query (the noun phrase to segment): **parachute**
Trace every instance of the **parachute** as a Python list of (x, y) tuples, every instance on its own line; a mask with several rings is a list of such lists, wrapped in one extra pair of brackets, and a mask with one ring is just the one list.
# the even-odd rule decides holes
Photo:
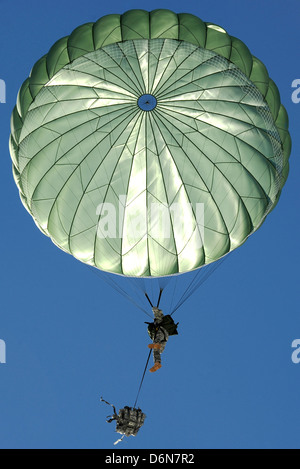
[(112, 14), (78, 27), (69, 36), (59, 39), (33, 67), (29, 76), (20, 88), (11, 120), (10, 152), (13, 163), (13, 174), (23, 204), (40, 230), (60, 248), (97, 272), (103, 272), (117, 291), (128, 297), (127, 288), (122, 286), (122, 279), (154, 282), (158, 278), (160, 292), (164, 282), (171, 278), (176, 281), (190, 280), (170, 314), (174, 313), (204, 280), (197, 276), (211, 267), (211, 272), (231, 252), (241, 246), (261, 225), (277, 203), (288, 175), (291, 141), (288, 129), (288, 117), (277, 87), (261, 61), (253, 55), (242, 41), (228, 34), (221, 26), (203, 21), (194, 15), (159, 9), (154, 11), (130, 10), (121, 15)]
[(58, 247), (83, 262), (106, 272), (135, 277), (153, 278), (189, 272), (213, 262), (240, 246), (261, 224), (276, 204), (287, 176), (290, 145), (287, 114), (281, 103), (277, 87), (269, 77), (265, 67), (240, 40), (230, 36), (219, 26), (204, 22), (190, 14), (176, 14), (168, 10), (132, 10), (120, 15), (109, 15), (78, 27), (67, 37), (61, 39), (34, 65), (29, 78), (22, 84), (12, 116), (10, 146), (14, 174), (22, 201), (37, 225)]

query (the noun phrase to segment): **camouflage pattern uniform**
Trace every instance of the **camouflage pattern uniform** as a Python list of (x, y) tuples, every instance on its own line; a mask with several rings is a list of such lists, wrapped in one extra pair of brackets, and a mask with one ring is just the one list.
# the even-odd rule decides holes
[[(169, 337), (169, 335), (167, 331), (164, 327), (160, 326), (156, 332), (155, 336), (153, 340), (153, 344), (158, 344), (160, 345), (160, 349), (153, 349), (153, 355), (154, 363), (158, 363), (161, 364), (161, 354), (164, 350)], [(161, 310), (153, 306), (152, 310), (155, 317), (154, 324), (156, 327), (160, 325), (164, 316)]]

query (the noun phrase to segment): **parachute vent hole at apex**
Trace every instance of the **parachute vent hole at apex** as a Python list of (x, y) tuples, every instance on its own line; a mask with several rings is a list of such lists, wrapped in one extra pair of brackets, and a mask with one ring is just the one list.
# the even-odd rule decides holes
[(140, 108), (141, 109), (145, 111), (149, 111), (154, 110), (157, 104), (157, 102), (156, 97), (150, 94), (143, 94), (138, 100), (138, 105)]

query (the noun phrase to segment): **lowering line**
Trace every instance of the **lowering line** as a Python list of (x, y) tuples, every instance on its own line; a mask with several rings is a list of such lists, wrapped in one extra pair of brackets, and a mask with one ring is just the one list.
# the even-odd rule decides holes
[(139, 395), (141, 390), (145, 375), (148, 365), (152, 350), (150, 350), (148, 355), (146, 363), (141, 380), (137, 394), (133, 407), (136, 408), (137, 403)]

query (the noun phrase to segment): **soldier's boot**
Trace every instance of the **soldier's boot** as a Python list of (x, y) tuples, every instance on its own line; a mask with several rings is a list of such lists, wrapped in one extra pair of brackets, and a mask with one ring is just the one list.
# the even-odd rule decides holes
[(161, 344), (157, 343), (151, 343), (153, 344), (149, 344), (148, 347), (150, 349), (160, 350), (161, 348)]
[(162, 367), (161, 363), (158, 362), (157, 361), (149, 371), (151, 372), (155, 372), (156, 371)]

